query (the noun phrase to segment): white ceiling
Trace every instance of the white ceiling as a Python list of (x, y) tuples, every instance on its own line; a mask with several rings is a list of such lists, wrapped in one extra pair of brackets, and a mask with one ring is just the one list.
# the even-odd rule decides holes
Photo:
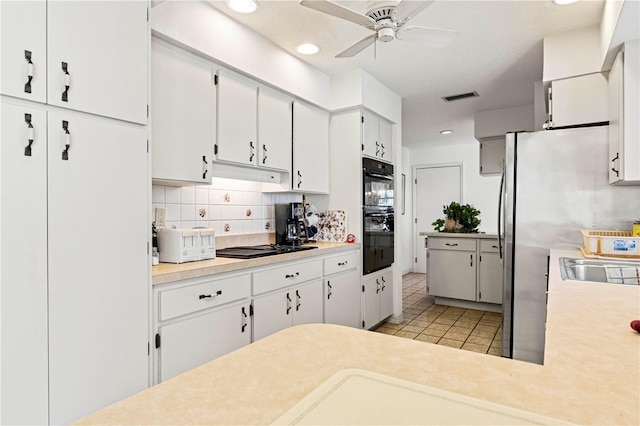
[[(445, 49), (436, 49), (401, 40), (376, 44), (376, 58), (373, 45), (354, 57), (335, 59), (335, 55), (371, 33), (358, 25), (300, 6), (296, 0), (260, 0), (257, 12), (245, 15), (230, 11), (223, 1), (208, 1), (212, 6), (252, 29), (282, 48), (328, 74), (332, 75), (359, 68), (364, 70), (402, 97), (402, 144), (411, 150), (427, 145), (471, 142), (473, 137), (473, 114), (478, 111), (533, 104), (533, 82), (542, 80), (542, 40), (545, 36), (599, 24), (605, 1), (583, 1), (566, 6), (557, 6), (549, 0), (522, 0), (474, 1), (440, 0), (435, 2), (412, 20), (411, 25), (457, 30), (461, 35)], [(322, 47), (320, 53), (311, 57), (298, 54), (294, 49), (301, 42), (312, 42)], [(476, 91), (481, 97), (448, 103), (442, 102), (441, 97)], [(335, 1), (341, 5), (363, 12), (366, 1)], [(445, 136), (438, 134), (441, 129), (452, 129), (454, 134)]]

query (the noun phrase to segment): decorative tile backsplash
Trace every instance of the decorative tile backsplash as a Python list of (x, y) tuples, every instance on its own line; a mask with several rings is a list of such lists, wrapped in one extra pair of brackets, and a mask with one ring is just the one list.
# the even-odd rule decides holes
[(263, 233), (274, 232), (275, 221), (274, 204), (281, 203), (298, 202), (302, 201), (302, 195), (294, 194), (262, 193), (261, 188), (262, 183), (220, 178), (213, 178), (212, 185), (174, 187), (170, 186), (152, 185), (152, 221), (155, 216), (155, 207), (166, 207), (166, 226), (180, 228), (207, 227), (214, 229), (217, 236), (256, 233)]

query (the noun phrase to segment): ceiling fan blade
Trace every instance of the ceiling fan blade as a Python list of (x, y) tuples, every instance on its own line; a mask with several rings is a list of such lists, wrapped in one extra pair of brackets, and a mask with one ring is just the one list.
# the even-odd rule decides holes
[(425, 27), (413, 26), (400, 28), (396, 33), (396, 38), (400, 40), (419, 42), (421, 44), (436, 48), (442, 48), (448, 45), (458, 37), (459, 31), (438, 29)]
[(327, 0), (301, 0), (300, 5), (349, 21), (373, 30), (375, 29), (375, 20), (365, 15), (359, 13), (353, 10)]
[(335, 56), (336, 58), (340, 58), (353, 57), (354, 56), (376, 41), (377, 34), (373, 34), (356, 43), (342, 52)]
[(401, 0), (397, 5), (394, 12), (396, 15), (396, 22), (403, 24), (410, 20), (432, 4), (434, 0), (415, 1)]

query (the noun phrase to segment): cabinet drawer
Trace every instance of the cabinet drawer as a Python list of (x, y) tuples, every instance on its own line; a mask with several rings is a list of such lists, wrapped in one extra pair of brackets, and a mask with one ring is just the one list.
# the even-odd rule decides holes
[(359, 252), (351, 252), (329, 257), (324, 260), (324, 275), (326, 276), (345, 271), (349, 271), (358, 267), (360, 260), (360, 256)]
[(491, 239), (486, 240), (484, 239), (480, 241), (480, 246), (481, 252), (487, 252), (498, 253), (498, 244), (497, 240)]
[(476, 251), (476, 239), (458, 238), (436, 238), (430, 237), (428, 240), (428, 249), (442, 249), (464, 251)]
[(312, 279), (319, 278), (322, 273), (322, 260), (315, 260), (308, 262), (295, 262), (276, 268), (260, 271), (253, 274), (253, 294), (255, 295), (264, 293), (282, 288), (288, 287), (302, 283)]
[(250, 293), (250, 275), (246, 274), (202, 283), (159, 292), (159, 320), (162, 321), (172, 318), (223, 304), (244, 298), (249, 297)]

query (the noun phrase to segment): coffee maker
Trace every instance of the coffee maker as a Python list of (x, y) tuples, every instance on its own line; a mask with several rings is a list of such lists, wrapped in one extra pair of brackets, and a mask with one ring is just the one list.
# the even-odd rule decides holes
[(306, 227), (304, 223), (304, 212), (303, 203), (297, 202), (295, 203), (275, 204), (275, 243), (281, 245), (298, 245), (307, 241), (307, 236)]

